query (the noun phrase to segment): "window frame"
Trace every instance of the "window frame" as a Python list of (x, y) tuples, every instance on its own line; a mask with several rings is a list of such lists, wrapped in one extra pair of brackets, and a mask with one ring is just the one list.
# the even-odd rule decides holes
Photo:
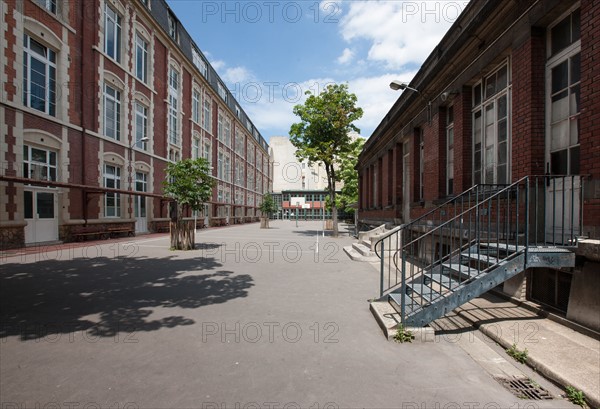
[[(143, 82), (144, 84), (148, 84), (149, 75), (148, 74), (148, 68), (149, 54), (148, 50), (149, 48), (149, 44), (145, 37), (136, 31), (135, 36), (135, 77), (139, 80)], [(140, 68), (140, 52), (141, 50), (142, 62), (142, 73), (139, 72)]]
[[(23, 177), (27, 179), (42, 181), (58, 181), (58, 152), (49, 149), (23, 144)], [(44, 151), (46, 160), (44, 162), (35, 160), (33, 160), (33, 150)], [(46, 169), (46, 174), (45, 178), (38, 178), (33, 175), (34, 169)], [(52, 162), (52, 157), (54, 157), (54, 165)], [(44, 172), (42, 171), (42, 177)]]
[[(104, 82), (103, 103), (103, 134), (107, 137), (119, 141), (121, 140), (121, 117), (122, 111), (121, 94), (121, 90), (108, 84), (107, 82)], [(107, 103), (109, 102), (114, 103), (115, 107), (114, 111), (116, 116), (114, 119), (115, 126), (114, 130), (115, 134), (114, 136), (109, 135), (107, 130), (108, 116)], [(109, 95), (107, 89), (114, 91), (114, 96)]]
[(173, 145), (179, 146), (181, 141), (180, 135), (179, 112), (179, 101), (180, 79), (180, 73), (174, 66), (170, 65), (168, 75), (168, 107), (167, 112), (168, 134), (168, 142)]
[[(148, 149), (148, 141), (140, 142), (143, 137), (148, 137), (148, 116), (149, 108), (147, 107), (139, 101), (135, 101), (134, 106), (134, 115), (135, 119), (134, 123), (135, 131), (134, 129), (135, 141), (135, 147), (142, 150), (147, 151)], [(140, 136), (139, 132), (138, 119), (143, 119), (143, 126), (142, 135)], [(144, 111), (140, 112), (139, 107)]]
[[(106, 192), (104, 196), (104, 217), (109, 218), (121, 218), (121, 200), (120, 193)], [(121, 167), (119, 166), (104, 163), (103, 174), (103, 184), (105, 188), (109, 188), (108, 183), (107, 182), (112, 179), (114, 186), (110, 188), (121, 189)], [(116, 169), (112, 175), (107, 172), (109, 167)], [(111, 196), (114, 201), (114, 205), (109, 205), (109, 199)], [(109, 209), (114, 209), (114, 214), (110, 215), (109, 213)]]
[[(104, 11), (104, 53), (116, 62), (120, 64), (122, 59), (122, 38), (123, 34), (122, 25), (122, 17), (119, 12), (112, 8), (108, 2), (106, 1)], [(114, 48), (113, 52), (110, 52), (109, 47), (109, 35), (111, 32), (114, 37)], [(113, 25), (113, 30), (109, 30), (109, 21), (110, 19)], [(109, 9), (115, 17), (113, 18), (108, 11)]]
[[(40, 42), (25, 32), (23, 39), (23, 104), (28, 107), (51, 116), (56, 117), (56, 88), (57, 66), (56, 62), (58, 56), (56, 51)], [(41, 110), (32, 103), (33, 97), (41, 101), (43, 100), (32, 92), (32, 59), (44, 65), (44, 74), (43, 99), (44, 106)], [(43, 51), (44, 55), (37, 52), (32, 47), (32, 42)], [(37, 87), (39, 84), (33, 84)]]

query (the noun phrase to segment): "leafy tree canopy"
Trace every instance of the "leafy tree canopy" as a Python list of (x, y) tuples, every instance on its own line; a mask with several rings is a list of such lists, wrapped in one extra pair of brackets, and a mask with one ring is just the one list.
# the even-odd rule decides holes
[(164, 194), (174, 199), (180, 207), (188, 206), (193, 210), (201, 210), (202, 206), (205, 202), (209, 201), (212, 195), (212, 189), (214, 185), (214, 180), (210, 174), (211, 169), (207, 160), (202, 157), (197, 159), (187, 159), (177, 162), (168, 164), (167, 169), (167, 180), (164, 181)]

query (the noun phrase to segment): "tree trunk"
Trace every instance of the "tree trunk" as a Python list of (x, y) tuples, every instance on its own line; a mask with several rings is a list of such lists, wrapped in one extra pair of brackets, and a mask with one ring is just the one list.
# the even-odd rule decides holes
[(170, 233), (171, 249), (176, 250), (193, 250), (195, 247), (194, 233), (195, 227), (193, 221), (186, 221), (179, 219), (175, 222), (170, 222)]
[(335, 186), (335, 170), (333, 164), (326, 164), (326, 170), (328, 182), (328, 186), (330, 197), (331, 202), (332, 218), (332, 225), (333, 229), (332, 233), (332, 237), (337, 238), (338, 236), (337, 211), (336, 203), (335, 201), (336, 197)]

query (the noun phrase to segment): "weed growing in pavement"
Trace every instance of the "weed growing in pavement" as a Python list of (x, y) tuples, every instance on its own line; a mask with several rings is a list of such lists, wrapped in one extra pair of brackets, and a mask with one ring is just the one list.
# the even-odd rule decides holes
[(518, 362), (524, 364), (527, 362), (528, 356), (528, 350), (526, 349), (522, 351), (517, 348), (516, 344), (513, 344), (510, 348), (506, 349), (506, 353)]
[(567, 397), (569, 401), (582, 407), (586, 407), (585, 397), (584, 393), (582, 391), (578, 390), (571, 386), (567, 386), (566, 389)]
[(403, 325), (399, 325), (399, 326), (396, 333), (393, 338), (395, 342), (402, 343), (408, 342), (410, 343), (415, 338), (412, 332), (411, 331), (404, 328)]

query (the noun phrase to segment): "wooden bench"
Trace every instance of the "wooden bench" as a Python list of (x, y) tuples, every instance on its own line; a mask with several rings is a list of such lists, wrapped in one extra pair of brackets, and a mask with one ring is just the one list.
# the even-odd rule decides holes
[(89, 236), (89, 238), (108, 239), (110, 234), (104, 230), (101, 226), (96, 227), (94, 226), (89, 226), (75, 229), (71, 232), (72, 237), (77, 241), (81, 241), (86, 240)]
[(121, 226), (109, 227), (108, 226), (107, 231), (111, 238), (122, 233), (126, 233), (127, 235), (131, 237), (135, 236), (135, 229), (128, 225), (126, 226)]

